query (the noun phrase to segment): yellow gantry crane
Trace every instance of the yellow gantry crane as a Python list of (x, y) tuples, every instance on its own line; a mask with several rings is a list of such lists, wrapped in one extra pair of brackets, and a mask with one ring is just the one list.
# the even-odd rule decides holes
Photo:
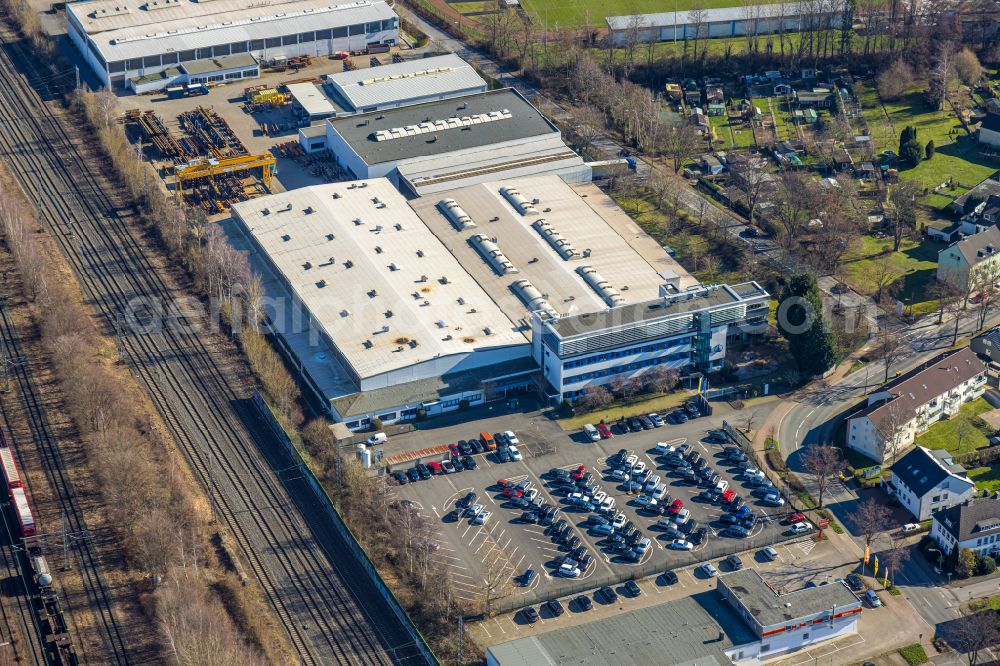
[(264, 186), (270, 191), (274, 176), (276, 172), (276, 158), (268, 153), (255, 155), (246, 155), (224, 158), (200, 158), (174, 167), (174, 171), (178, 181), (178, 196), (183, 197), (185, 184), (202, 179), (208, 179), (214, 185), (215, 176), (226, 175), (234, 175), (244, 172), (260, 169), (260, 179)]

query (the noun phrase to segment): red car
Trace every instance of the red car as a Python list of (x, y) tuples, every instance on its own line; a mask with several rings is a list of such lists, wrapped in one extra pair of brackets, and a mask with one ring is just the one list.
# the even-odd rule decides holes
[(735, 490), (731, 489), (727, 489), (723, 494), (722, 499), (723, 503), (729, 504), (736, 496)]
[(581, 464), (571, 475), (572, 480), (577, 480), (581, 479), (586, 472), (586, 467)]
[(608, 426), (602, 423), (598, 423), (596, 427), (599, 434), (602, 439), (608, 439), (614, 436), (613, 434)]
[(668, 509), (668, 513), (675, 515), (683, 508), (683, 504), (682, 500), (678, 499), (672, 502)]
[(789, 515), (786, 519), (781, 522), (784, 524), (794, 524), (798, 522), (805, 522), (806, 520), (805, 515), (799, 512), (797, 512)]
[(432, 474), (438, 475), (443, 473), (443, 469), (440, 463), (431, 461), (427, 463), (427, 467), (428, 466)]
[(520, 497), (524, 494), (521, 490), (512, 486), (508, 486), (502, 489), (502, 496), (506, 498), (511, 498)]
[(457, 444), (458, 443), (451, 443), (447, 445), (449, 449), (453, 455), (459, 455), (459, 448)]

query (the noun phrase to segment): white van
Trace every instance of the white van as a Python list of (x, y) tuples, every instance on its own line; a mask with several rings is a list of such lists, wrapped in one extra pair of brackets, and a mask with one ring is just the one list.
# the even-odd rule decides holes
[(729, 483), (725, 480), (720, 480), (716, 486), (716, 491), (721, 494), (726, 492), (729, 488)]
[(590, 441), (595, 442), (600, 440), (600, 434), (596, 428), (591, 424), (587, 424), (583, 426), (583, 431), (586, 436)]
[(377, 432), (370, 436), (366, 441), (367, 445), (373, 445), (384, 444), (387, 440), (387, 435), (383, 432)]

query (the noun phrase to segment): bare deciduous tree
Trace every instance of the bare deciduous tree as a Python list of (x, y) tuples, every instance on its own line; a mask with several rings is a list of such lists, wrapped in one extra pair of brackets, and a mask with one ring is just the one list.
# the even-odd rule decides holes
[(829, 445), (813, 444), (805, 447), (802, 459), (803, 467), (812, 477), (817, 487), (818, 493), (818, 508), (822, 508), (824, 503), (824, 495), (829, 483), (840, 471), (843, 467), (843, 461), (840, 449)]
[(997, 620), (997, 615), (995, 611), (986, 610), (980, 612), (967, 615), (959, 619), (955, 624), (953, 630), (953, 639), (956, 647), (964, 653), (969, 666), (976, 666), (980, 663), (981, 653), (1000, 643), (1000, 624)]
[(892, 365), (900, 358), (908, 352), (908, 346), (907, 339), (897, 332), (891, 329), (887, 326), (883, 326), (879, 331), (874, 351), (876, 358), (883, 362), (884, 366), (884, 382), (888, 381)]
[(857, 532), (864, 537), (866, 545), (870, 547), (876, 536), (889, 528), (891, 513), (887, 507), (873, 498), (868, 498), (861, 503), (852, 515), (852, 520)]

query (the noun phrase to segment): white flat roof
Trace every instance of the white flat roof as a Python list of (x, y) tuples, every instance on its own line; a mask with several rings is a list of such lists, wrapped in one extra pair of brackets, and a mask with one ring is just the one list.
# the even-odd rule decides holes
[[(755, 20), (783, 17), (787, 19), (818, 14), (827, 15), (843, 12), (842, 2), (827, 3), (818, 8), (810, 3), (800, 2), (796, 3), (751, 4), (746, 6), (719, 7), (705, 9), (700, 20), (704, 23), (710, 23)], [(642, 28), (693, 25), (695, 21), (690, 11), (683, 11), (630, 15), (608, 16), (606, 22), (612, 31), (620, 31), (629, 29), (634, 17), (638, 17), (637, 27)]]
[(362, 379), (443, 356), (524, 343), (527, 339), (417, 216), (387, 179), (362, 181), (306, 187), (237, 204), (232, 208), (242, 227), (267, 254), (271, 264), (283, 274), (294, 293)]
[[(560, 315), (604, 310), (609, 306), (576, 270), (583, 266), (591, 266), (620, 293), (624, 303), (635, 303), (657, 298), (664, 279), (661, 273), (672, 272), (680, 276), (680, 289), (699, 283), (650, 237), (611, 199), (593, 184), (570, 185), (554, 174), (487, 182), (413, 200), (410, 205), (479, 284), (498, 301), (513, 320), (528, 319), (528, 308), (514, 290), (515, 283), (526, 279), (543, 295), (550, 306)], [(499, 276), (468, 241), (478, 233), (496, 239), (496, 244), (518, 271)], [(542, 218), (580, 254), (566, 261), (532, 224)], [(446, 199), (453, 199), (477, 225), (460, 232), (443, 213), (439, 204)], [(538, 199), (536, 215), (522, 216), (500, 192), (503, 187), (513, 187), (529, 200)], [(589, 249), (589, 257), (582, 256)]]
[(349, 71), (328, 75), (327, 80), (339, 95), (356, 110), (414, 99), (435, 96), (443, 97), (475, 90), (486, 90), (487, 84), (470, 64), (453, 54), (439, 56), (390, 64), (372, 68)]
[(195, 2), (191, 0), (85, 0), (66, 4), (66, 11), (78, 21), (108, 62), (230, 43), (244, 42), (355, 24), (386, 20), (396, 16), (386, 3), (379, 0), (351, 0), (343, 3), (332, 0), (279, 0), (263, 3), (258, 0), (214, 0), (210, 2)]
[(331, 103), (317, 86), (311, 83), (287, 84), (287, 89), (294, 99), (310, 117), (322, 115), (333, 115), (336, 111), (336, 107)]

